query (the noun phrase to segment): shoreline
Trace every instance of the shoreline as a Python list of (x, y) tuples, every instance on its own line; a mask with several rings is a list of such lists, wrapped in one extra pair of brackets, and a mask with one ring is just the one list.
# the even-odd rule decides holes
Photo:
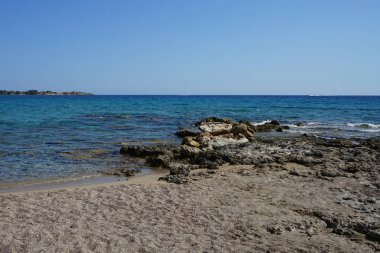
[(129, 177), (112, 176), (102, 175), (91, 175), (79, 178), (58, 178), (54, 180), (44, 180), (40, 182), (22, 182), (6, 185), (8, 186), (0, 186), (0, 195), (14, 194), (18, 194), (36, 192), (42, 192), (66, 189), (88, 188), (102, 186), (138, 184), (164, 183), (157, 180), (161, 177), (167, 174), (167, 171), (162, 170), (158, 169), (153, 169), (149, 172), (143, 173), (139, 173), (133, 176)]

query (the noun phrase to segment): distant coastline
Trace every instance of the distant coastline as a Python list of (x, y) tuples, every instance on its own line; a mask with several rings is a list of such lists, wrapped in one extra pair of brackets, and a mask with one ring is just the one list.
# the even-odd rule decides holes
[(4, 90), (0, 90), (0, 95), (50, 95), (52, 96), (56, 95), (60, 96), (69, 95), (95, 95), (93, 94), (84, 92), (74, 91), (63, 92), (45, 91), (32, 90), (22, 91), (16, 91)]

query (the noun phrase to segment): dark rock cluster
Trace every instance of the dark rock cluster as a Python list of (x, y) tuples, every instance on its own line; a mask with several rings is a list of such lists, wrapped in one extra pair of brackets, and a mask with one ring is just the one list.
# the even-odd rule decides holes
[[(315, 176), (322, 178), (329, 178), (343, 176), (351, 177), (364, 172), (376, 180), (375, 185), (380, 186), (380, 177), (378, 172), (380, 167), (380, 143), (379, 138), (367, 139), (326, 139), (310, 136), (284, 137), (256, 137), (254, 133), (262, 131), (281, 131), (285, 128), (276, 120), (260, 125), (253, 125), (249, 122), (245, 121), (236, 122), (229, 119), (222, 119), (213, 117), (196, 122), (199, 132), (188, 129), (181, 129), (176, 133), (183, 138), (182, 145), (175, 145), (133, 146), (124, 144), (119, 152), (130, 156), (144, 158), (147, 165), (154, 167), (160, 167), (170, 170), (170, 175), (165, 180), (180, 183), (186, 182), (190, 180), (176, 180), (180, 178), (188, 178), (190, 169), (203, 168), (213, 170), (224, 164), (238, 165), (273, 166), (281, 166), (287, 163), (293, 163), (312, 168)], [(291, 171), (295, 175), (300, 174), (296, 171)]]
[[(229, 162), (233, 158), (220, 157), (220, 151), (221, 147), (239, 145), (253, 141), (255, 132), (270, 131), (282, 131), (283, 128), (278, 121), (273, 121), (260, 125), (256, 126), (247, 121), (241, 121), (237, 122), (230, 119), (225, 119), (212, 117), (197, 121), (195, 125), (200, 129), (196, 131), (184, 128), (179, 129), (176, 135), (183, 138), (182, 145), (164, 145), (146, 146), (142, 145), (138, 146), (123, 144), (120, 153), (135, 157), (144, 158), (147, 166), (158, 167), (169, 169), (170, 175), (162, 179), (169, 182), (180, 183), (188, 182), (189, 171), (189, 167), (194, 168), (204, 167), (210, 169), (216, 169), (224, 163)], [(182, 166), (177, 166), (178, 163)]]

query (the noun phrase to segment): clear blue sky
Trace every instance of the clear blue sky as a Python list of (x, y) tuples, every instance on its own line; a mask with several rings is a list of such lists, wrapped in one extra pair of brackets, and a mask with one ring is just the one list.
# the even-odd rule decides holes
[(276, 0), (241, 0), (171, 0), (102, 1), (92, 0), (85, 1), (75, 0), (0, 0), (0, 89), (24, 90), (28, 89), (51, 90), (75, 90), (93, 92), (99, 94), (328, 94), (357, 94), (380, 95), (380, 0), (350, 0), (290, 0), (286, 1)]

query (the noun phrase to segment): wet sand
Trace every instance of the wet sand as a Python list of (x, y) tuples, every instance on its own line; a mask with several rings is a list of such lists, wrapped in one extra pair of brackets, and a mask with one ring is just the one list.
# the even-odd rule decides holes
[(32, 192), (37, 192), (53, 190), (65, 189), (88, 188), (102, 186), (106, 186), (124, 184), (140, 184), (162, 183), (157, 179), (167, 174), (164, 170), (154, 169), (156, 170), (149, 170), (149, 172), (139, 173), (132, 177), (109, 176), (101, 175), (95, 175), (79, 178), (64, 178), (53, 180), (46, 180), (33, 182), (18, 183), (3, 185), (0, 188), (0, 194), (12, 194)]
[(364, 238), (363, 234), (339, 235), (332, 232), (323, 217), (336, 216), (343, 220), (347, 217), (355, 216), (359, 219), (368, 219), (367, 215), (356, 210), (341, 196), (345, 194), (344, 189), (364, 190), (366, 186), (361, 182), (352, 178), (336, 177), (330, 180), (293, 175), (289, 170), (297, 170), (307, 174), (311, 169), (298, 165), (289, 164), (281, 168), (257, 168), (251, 165), (224, 166), (211, 174), (203, 172), (192, 175), (190, 183), (178, 185), (159, 182), (153, 177), (145, 176), (133, 181), (62, 189), (25, 192), (14, 194), (5, 193), (0, 195), (0, 252), (374, 252), (379, 249), (379, 244)]

